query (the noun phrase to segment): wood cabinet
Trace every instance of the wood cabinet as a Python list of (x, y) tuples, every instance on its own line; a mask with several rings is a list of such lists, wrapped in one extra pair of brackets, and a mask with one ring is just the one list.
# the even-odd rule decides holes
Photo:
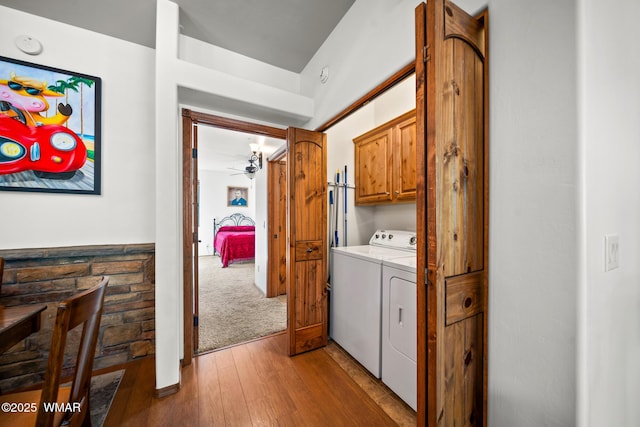
[(396, 203), (414, 201), (416, 197), (416, 122), (415, 109), (404, 114), (354, 139), (355, 161), (355, 205), (370, 205)]

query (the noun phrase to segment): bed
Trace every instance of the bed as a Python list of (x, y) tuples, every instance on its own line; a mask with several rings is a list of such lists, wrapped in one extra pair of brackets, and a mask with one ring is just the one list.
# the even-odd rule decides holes
[(214, 219), (214, 232), (213, 241), (215, 254), (220, 254), (223, 269), (227, 267), (232, 263), (238, 261), (242, 261), (253, 260), (255, 256), (255, 222), (251, 218), (246, 216), (241, 213), (235, 213), (220, 220)]

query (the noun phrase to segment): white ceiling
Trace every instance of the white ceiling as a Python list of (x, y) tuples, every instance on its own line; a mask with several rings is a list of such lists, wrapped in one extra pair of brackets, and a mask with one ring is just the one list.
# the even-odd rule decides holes
[[(192, 37), (294, 72), (300, 72), (356, 0), (172, 0), (180, 6), (180, 21), (182, 34)], [(156, 0), (0, 0), (1, 5), (150, 47), (155, 47), (155, 30)], [(256, 141), (257, 136), (199, 125), (199, 150), (198, 161), (200, 169), (235, 173), (230, 167), (242, 170), (247, 166), (251, 151), (248, 143)], [(285, 142), (281, 140), (265, 139), (264, 146), (265, 156)], [(203, 106), (211, 104), (209, 99)]]
[(257, 143), (262, 145), (263, 159), (263, 167), (265, 167), (267, 157), (286, 142), (283, 140), (262, 137), (257, 135), (226, 130), (209, 126), (198, 125), (198, 169), (225, 172), (231, 174), (235, 174), (243, 171), (245, 167), (249, 165), (249, 159), (252, 153), (249, 143)]
[[(353, 0), (173, 0), (180, 6), (180, 23), (183, 34), (297, 73), (303, 69), (354, 2)], [(155, 47), (155, 30), (156, 0), (0, 0), (1, 5), (151, 47)]]

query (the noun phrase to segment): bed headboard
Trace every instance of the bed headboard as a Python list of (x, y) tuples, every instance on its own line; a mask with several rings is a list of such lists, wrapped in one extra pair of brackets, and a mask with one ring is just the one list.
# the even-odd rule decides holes
[(237, 212), (230, 215), (219, 220), (214, 219), (213, 225), (214, 225), (213, 233), (214, 238), (220, 228), (224, 226), (240, 226), (244, 225), (251, 226), (255, 226), (255, 223), (253, 219), (241, 213)]

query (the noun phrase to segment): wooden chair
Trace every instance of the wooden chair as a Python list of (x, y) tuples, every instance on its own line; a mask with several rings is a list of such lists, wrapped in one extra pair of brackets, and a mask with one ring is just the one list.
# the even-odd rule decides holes
[[(98, 285), (93, 288), (75, 295), (59, 304), (56, 317), (43, 387), (43, 389), (0, 396), (0, 402), (31, 403), (38, 403), (37, 411), (31, 412), (21, 411), (9, 413), (0, 413), (0, 425), (49, 427), (63, 424), (71, 426), (91, 426), (89, 401), (91, 377), (106, 287), (110, 279), (106, 275)], [(66, 340), (69, 331), (83, 324), (81, 340), (80, 339), (73, 379), (71, 386), (60, 387)], [(44, 409), (56, 402), (65, 406), (66, 412), (57, 412)]]

